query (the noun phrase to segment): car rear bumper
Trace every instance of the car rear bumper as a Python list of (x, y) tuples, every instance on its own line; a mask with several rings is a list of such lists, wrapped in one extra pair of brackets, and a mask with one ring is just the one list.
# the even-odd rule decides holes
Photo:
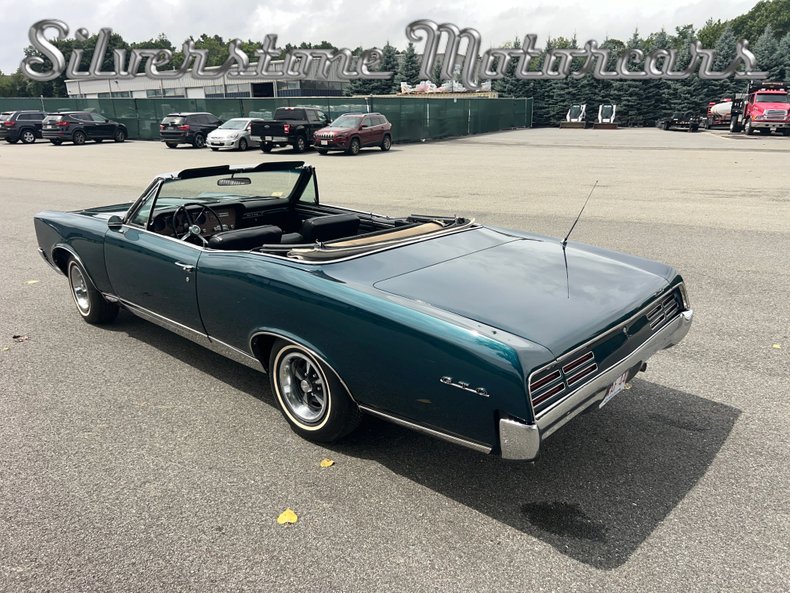
[(58, 130), (42, 130), (42, 139), (68, 139), (71, 137), (71, 133), (66, 131)]
[(19, 131), (11, 129), (7, 129), (3, 127), (0, 127), (0, 140), (14, 140), (19, 138)]
[(694, 311), (688, 310), (680, 314), (633, 352), (618, 363), (599, 375), (541, 416), (532, 424), (525, 424), (514, 419), (502, 418), (499, 422), (501, 456), (506, 459), (523, 460), (532, 460), (537, 459), (542, 441), (583, 411), (604, 398), (608, 389), (616, 379), (624, 373), (635, 368), (640, 368), (654, 353), (679, 343), (689, 331)]

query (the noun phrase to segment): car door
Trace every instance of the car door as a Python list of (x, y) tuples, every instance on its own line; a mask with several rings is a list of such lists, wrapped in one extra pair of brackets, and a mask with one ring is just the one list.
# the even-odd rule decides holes
[(105, 236), (105, 261), (109, 279), (116, 296), (120, 298), (124, 305), (145, 317), (155, 317), (158, 322), (165, 322), (176, 331), (183, 330), (205, 334), (197, 305), (196, 280), (198, 261), (203, 250), (198, 246), (167, 236), (154, 233), (145, 229), (149, 217), (144, 203), (140, 210), (128, 222), (117, 228), (109, 228)]
[(102, 115), (95, 113), (91, 113), (90, 115), (94, 125), (94, 138), (105, 139), (112, 138), (115, 126), (112, 122)]
[(373, 136), (375, 132), (372, 128), (372, 123), (371, 116), (364, 116), (360, 124), (359, 132), (362, 146), (370, 146), (373, 142)]
[(98, 131), (96, 127), (96, 123), (93, 119), (91, 113), (76, 113), (72, 116), (75, 121), (75, 132), (77, 128), (82, 129), (88, 139), (96, 139), (98, 137)]

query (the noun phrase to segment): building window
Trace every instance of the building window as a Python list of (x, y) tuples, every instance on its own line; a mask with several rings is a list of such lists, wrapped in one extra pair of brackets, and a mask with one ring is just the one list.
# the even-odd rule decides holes
[(151, 98), (162, 97), (163, 93), (162, 89), (149, 89), (147, 90), (146, 91), (146, 97)]
[(204, 87), (205, 98), (221, 98), (225, 96), (225, 87), (222, 85), (215, 85), (213, 86), (208, 86)]
[(185, 97), (185, 88), (164, 88), (164, 97)]

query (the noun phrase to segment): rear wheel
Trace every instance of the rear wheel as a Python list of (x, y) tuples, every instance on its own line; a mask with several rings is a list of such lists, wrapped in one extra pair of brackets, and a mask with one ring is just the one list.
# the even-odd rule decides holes
[(167, 142), (165, 143), (167, 147), (173, 149), (177, 147), (177, 143), (171, 142)]
[(729, 129), (730, 133), (738, 133), (742, 130), (740, 130), (740, 126), (738, 123), (737, 118), (733, 117), (730, 121), (730, 125)]
[(84, 132), (83, 132), (79, 130), (73, 133), (73, 143), (76, 145), (82, 145), (84, 144), (86, 140), (86, 136)]
[(299, 345), (281, 340), (274, 344), (269, 361), (269, 372), (272, 391), (283, 414), (293, 430), (305, 439), (320, 442), (333, 442), (353, 431), (358, 425), (361, 419), (360, 411), (334, 372), (309, 351)]
[(239, 141), (238, 148), (239, 151), (246, 151), (248, 148), (248, 144), (246, 139), (242, 137)]
[(118, 313), (118, 304), (107, 302), (98, 291), (94, 288), (82, 266), (74, 257), (70, 257), (67, 266), (67, 274), (73, 299), (80, 314), (86, 322), (93, 324), (101, 324), (108, 323), (114, 320)]
[(306, 139), (305, 137), (300, 135), (296, 139), (294, 145), (293, 143), (293, 148), (294, 152), (298, 153), (302, 153), (306, 150), (307, 146)]
[(125, 141), (126, 137), (126, 133), (123, 129), (119, 128), (117, 129), (116, 129), (113, 136), (113, 140), (118, 143), (123, 142)]
[(30, 144), (35, 142), (36, 137), (34, 132), (30, 129), (26, 129), (21, 132), (20, 138), (22, 142), (26, 144)]
[(385, 135), (383, 139), (382, 143), (380, 146), (381, 150), (386, 152), (390, 150), (392, 143), (391, 138), (389, 135)]
[(205, 145), (205, 139), (203, 135), (201, 134), (196, 134), (194, 138), (192, 143), (195, 148), (203, 148)]

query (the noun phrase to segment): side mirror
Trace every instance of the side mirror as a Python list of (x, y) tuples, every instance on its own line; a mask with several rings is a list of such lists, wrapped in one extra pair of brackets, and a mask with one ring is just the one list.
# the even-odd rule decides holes
[(368, 126), (364, 124), (360, 125), (359, 129), (361, 130), (369, 128), (368, 127)]
[(217, 121), (217, 124), (218, 126), (223, 124), (225, 123), (223, 119), (222, 121), (221, 119)]
[(123, 219), (117, 215), (113, 215), (109, 217), (107, 222), (108, 228), (112, 230), (118, 230), (122, 228), (123, 223)]

